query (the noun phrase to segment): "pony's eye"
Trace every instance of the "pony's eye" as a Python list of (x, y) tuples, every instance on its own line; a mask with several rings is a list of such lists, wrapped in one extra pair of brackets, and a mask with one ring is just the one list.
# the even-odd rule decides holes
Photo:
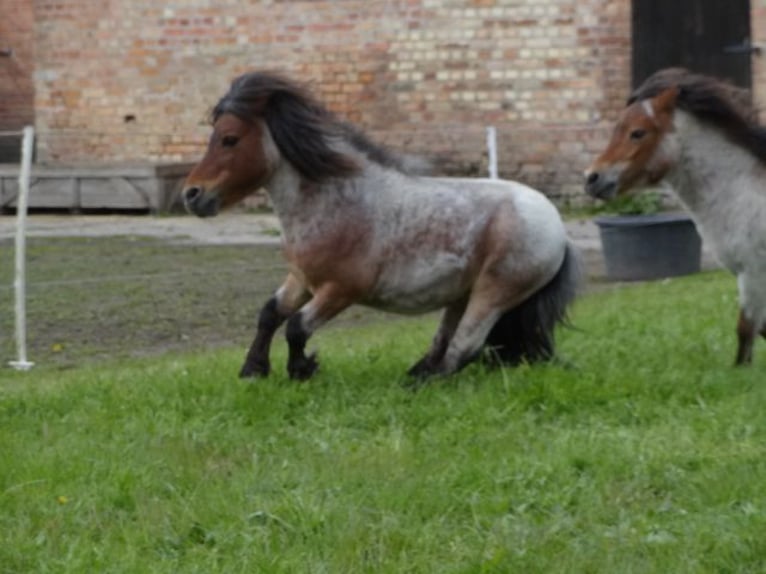
[(228, 148), (233, 147), (238, 143), (239, 139), (238, 137), (230, 135), (229, 135), (222, 137), (221, 143), (223, 147), (227, 147)]
[(646, 130), (642, 129), (636, 129), (632, 131), (631, 131), (629, 136), (631, 140), (636, 141), (641, 140), (646, 134)]

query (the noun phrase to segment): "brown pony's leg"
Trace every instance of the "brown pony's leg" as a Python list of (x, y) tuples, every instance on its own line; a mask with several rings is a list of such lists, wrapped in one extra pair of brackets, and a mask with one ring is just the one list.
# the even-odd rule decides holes
[(354, 299), (333, 284), (329, 284), (322, 287), (315, 292), (313, 298), (288, 319), (286, 329), (286, 337), (288, 345), (288, 361), (287, 366), (288, 374), (291, 379), (306, 380), (310, 378), (318, 368), (318, 363), (315, 357), (315, 353), (309, 356), (305, 356), (305, 347), (309, 337), (320, 327), (354, 302)]
[[(744, 310), (740, 309), (737, 327), (738, 347), (735, 364), (739, 366), (750, 364), (752, 360), (752, 353), (756, 331), (755, 325), (746, 316)], [(763, 331), (760, 333), (765, 336)]]
[(457, 372), (478, 357), (489, 333), (500, 316), (502, 312), (501, 308), (493, 304), (489, 300), (477, 296), (470, 300), (444, 355), (435, 372), (442, 375), (447, 375)]
[(447, 307), (444, 311), (440, 325), (434, 337), (429, 351), (406, 372), (410, 376), (419, 378), (428, 376), (434, 373), (447, 350), (449, 343), (453, 336), (456, 330), (460, 320), (465, 311), (467, 302), (464, 298)]
[(292, 274), (288, 274), (284, 282), (273, 297), (268, 300), (259, 313), (257, 331), (238, 376), (242, 378), (257, 377), (266, 377), (270, 371), (270, 363), (269, 356), (271, 343), (275, 332), (283, 322), (310, 298), (310, 294)]
[(502, 315), (510, 309), (514, 308), (527, 299), (535, 288), (535, 274), (525, 275), (518, 274), (511, 282), (495, 273), (488, 272), (477, 278), (465, 311), (449, 344), (446, 352), (437, 369), (438, 374), (447, 375), (457, 372), (477, 358), (480, 354), (490, 333)]

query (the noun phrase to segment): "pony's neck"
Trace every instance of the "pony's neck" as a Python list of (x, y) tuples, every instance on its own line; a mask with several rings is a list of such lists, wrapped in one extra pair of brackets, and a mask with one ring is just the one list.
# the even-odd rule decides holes
[(273, 206), (278, 216), (282, 217), (290, 213), (299, 199), (302, 183), (300, 174), (288, 163), (281, 159), (279, 165), (268, 182), (264, 186), (269, 194)]
[(667, 177), (679, 199), (701, 224), (716, 222), (716, 226), (733, 224), (732, 218), (741, 216), (744, 204), (751, 202), (762, 203), (766, 197), (758, 187), (757, 179), (764, 168), (759, 160), (747, 150), (729, 140), (721, 130), (704, 122), (681, 110), (676, 110), (674, 124), (675, 131), (665, 137), (668, 141), (663, 144), (675, 148), (676, 160)]
[[(365, 185), (361, 180), (368, 182), (375, 179), (376, 170), (371, 168), (369, 164), (365, 166), (363, 178), (336, 179), (320, 184), (306, 181), (290, 163), (281, 158), (271, 178), (264, 186), (268, 192), (273, 206), (284, 233), (284, 239), (289, 244), (297, 244), (344, 227), (348, 222), (342, 220), (359, 211), (360, 206), (364, 201), (364, 191)], [(359, 161), (365, 162), (364, 158), (360, 156)]]

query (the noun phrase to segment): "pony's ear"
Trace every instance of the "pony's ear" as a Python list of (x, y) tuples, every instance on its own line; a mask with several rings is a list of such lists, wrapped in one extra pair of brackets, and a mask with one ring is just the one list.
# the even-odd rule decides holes
[(677, 100), (681, 90), (678, 86), (674, 86), (665, 89), (652, 99), (652, 103), (655, 110), (659, 113), (671, 113), (675, 108)]

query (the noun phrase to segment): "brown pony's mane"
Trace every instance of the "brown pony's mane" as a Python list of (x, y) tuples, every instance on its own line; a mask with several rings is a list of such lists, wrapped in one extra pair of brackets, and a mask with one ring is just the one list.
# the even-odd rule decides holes
[(677, 87), (679, 91), (676, 102), (677, 107), (693, 115), (703, 121), (711, 123), (724, 131), (731, 140), (748, 150), (766, 164), (766, 129), (757, 122), (757, 112), (752, 105), (749, 91), (712, 77), (694, 73), (682, 68), (668, 68), (657, 72), (644, 81), (644, 83), (633, 92), (628, 100), (628, 104), (655, 97), (668, 88)]
[(403, 172), (407, 171), (403, 158), (374, 143), (363, 133), (353, 126), (338, 119), (311, 94), (307, 87), (290, 80), (278, 73), (270, 72), (253, 72), (239, 76), (233, 81), (229, 90), (210, 112), (213, 124), (221, 115), (229, 113), (244, 121), (260, 118), (265, 122), (278, 149), (288, 162), (307, 180), (317, 183), (321, 183), (333, 178), (342, 178), (356, 175), (362, 168), (354, 158), (340, 151), (332, 144), (342, 140), (377, 164)]

